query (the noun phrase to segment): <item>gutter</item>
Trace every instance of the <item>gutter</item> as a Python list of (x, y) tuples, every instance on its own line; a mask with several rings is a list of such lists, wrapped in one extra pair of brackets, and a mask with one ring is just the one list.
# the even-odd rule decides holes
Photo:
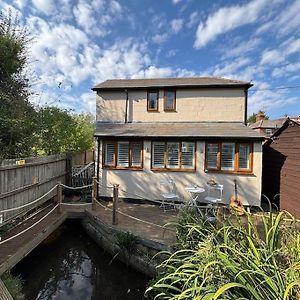
[(125, 123), (128, 123), (128, 90), (126, 89), (124, 90), (126, 95), (125, 110)]
[(247, 113), (248, 97), (248, 91), (247, 87), (244, 91), (245, 95), (245, 110), (244, 119), (244, 123), (247, 127)]

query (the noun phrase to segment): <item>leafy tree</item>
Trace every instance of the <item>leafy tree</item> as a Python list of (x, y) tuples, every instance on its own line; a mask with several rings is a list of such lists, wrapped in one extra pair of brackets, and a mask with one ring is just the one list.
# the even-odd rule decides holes
[[(248, 117), (247, 122), (248, 123), (255, 123), (256, 121), (256, 119), (257, 113), (253, 113), (252, 115)], [(269, 116), (265, 115), (264, 119), (267, 120), (269, 119)], [(263, 111), (262, 113), (264, 113)]]
[(36, 135), (37, 143), (34, 147), (35, 153), (39, 155), (46, 155), (64, 153), (71, 151), (82, 151), (90, 149), (93, 147), (93, 143), (94, 123), (91, 115), (87, 114), (78, 114), (80, 115), (73, 114), (68, 110), (55, 107), (44, 107), (39, 109), (38, 114), (38, 129), (35, 134)]
[(29, 84), (29, 80), (26, 73), (26, 67), (28, 55), (28, 45), (30, 38), (25, 27), (21, 27), (19, 21), (18, 16), (13, 17), (11, 11), (6, 15), (0, 13), (0, 158), (12, 158), (31, 154), (31, 148), (33, 141), (33, 137), (32, 133), (35, 127), (35, 111), (29, 100), (30, 93)]

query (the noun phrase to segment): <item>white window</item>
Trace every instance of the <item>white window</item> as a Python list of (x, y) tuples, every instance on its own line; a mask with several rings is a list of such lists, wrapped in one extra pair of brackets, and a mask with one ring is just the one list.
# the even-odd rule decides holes
[(209, 171), (227, 172), (246, 173), (252, 173), (252, 162), (253, 144), (249, 142), (244, 143), (226, 142), (207, 142), (206, 145), (206, 170)]
[(114, 166), (115, 164), (115, 143), (113, 142), (107, 142), (105, 145), (105, 159), (104, 164), (107, 166)]
[(234, 166), (235, 150), (235, 143), (222, 143), (221, 156), (221, 170), (230, 170), (230, 171), (234, 170)]
[(179, 148), (180, 144), (177, 142), (168, 142), (167, 145), (167, 168), (179, 168)]
[(207, 168), (210, 169), (217, 169), (218, 167), (218, 160), (219, 144), (217, 143), (208, 143), (207, 146), (207, 151), (206, 155), (207, 163)]
[(103, 166), (108, 168), (117, 168), (121, 169), (125, 168), (140, 169), (143, 167), (143, 158), (142, 154), (143, 150), (142, 142), (134, 141), (113, 141), (109, 142), (104, 142), (104, 153)]
[(165, 166), (164, 158), (165, 150), (165, 143), (163, 142), (153, 142), (152, 147), (152, 167), (155, 168), (164, 168)]
[(155, 169), (178, 170), (195, 170), (195, 142), (188, 142), (184, 141), (180, 142), (164, 142), (158, 141), (156, 142), (152, 142), (152, 168)]
[(249, 170), (250, 168), (250, 151), (251, 149), (250, 144), (239, 144), (239, 153), (238, 168), (241, 170)]
[(193, 169), (195, 165), (195, 143), (191, 142), (182, 142), (181, 153), (181, 168), (186, 169)]
[(129, 167), (129, 142), (125, 142), (121, 141), (123, 142), (118, 142), (118, 149), (117, 162), (117, 166), (124, 167)]

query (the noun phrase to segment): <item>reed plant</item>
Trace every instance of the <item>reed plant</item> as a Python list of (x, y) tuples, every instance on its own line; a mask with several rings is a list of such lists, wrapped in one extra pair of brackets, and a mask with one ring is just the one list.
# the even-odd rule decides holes
[(193, 299), (204, 300), (215, 299), (290, 300), (300, 299), (300, 233), (297, 227), (297, 220), (287, 212), (280, 212), (274, 215), (271, 210), (267, 213), (253, 214), (248, 210), (242, 217), (232, 213), (221, 215), (213, 223), (202, 217), (195, 212), (184, 211), (177, 225), (178, 244), (175, 253), (167, 253), (167, 257), (158, 267), (158, 275), (150, 284), (146, 292), (146, 297), (153, 299)]

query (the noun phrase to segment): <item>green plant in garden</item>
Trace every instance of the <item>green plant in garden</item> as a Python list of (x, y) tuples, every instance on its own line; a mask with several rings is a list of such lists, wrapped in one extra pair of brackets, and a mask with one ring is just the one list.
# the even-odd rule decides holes
[(15, 277), (13, 276), (8, 272), (6, 273), (4, 273), (1, 277), (1, 279), (9, 292), (13, 298), (13, 299), (17, 300), (21, 300), (25, 299), (25, 296), (22, 291), (22, 287), (23, 283), (20, 277), (19, 276)]
[(138, 242), (138, 237), (134, 235), (129, 232), (123, 232), (121, 231), (116, 233), (116, 243), (120, 248), (121, 250), (125, 250), (129, 253), (134, 253), (136, 250), (136, 246)]
[(181, 247), (174, 253), (169, 253), (167, 259), (158, 267), (158, 276), (151, 283), (145, 294), (152, 299), (225, 299), (276, 300), (288, 299), (293, 300), (300, 299), (300, 234), (296, 227), (296, 221), (289, 213), (281, 212), (276, 215), (271, 213), (253, 216), (249, 211), (242, 218), (234, 215), (224, 218), (219, 218), (214, 225), (201, 219), (194, 222), (190, 220), (190, 216), (179, 220), (178, 235)]

